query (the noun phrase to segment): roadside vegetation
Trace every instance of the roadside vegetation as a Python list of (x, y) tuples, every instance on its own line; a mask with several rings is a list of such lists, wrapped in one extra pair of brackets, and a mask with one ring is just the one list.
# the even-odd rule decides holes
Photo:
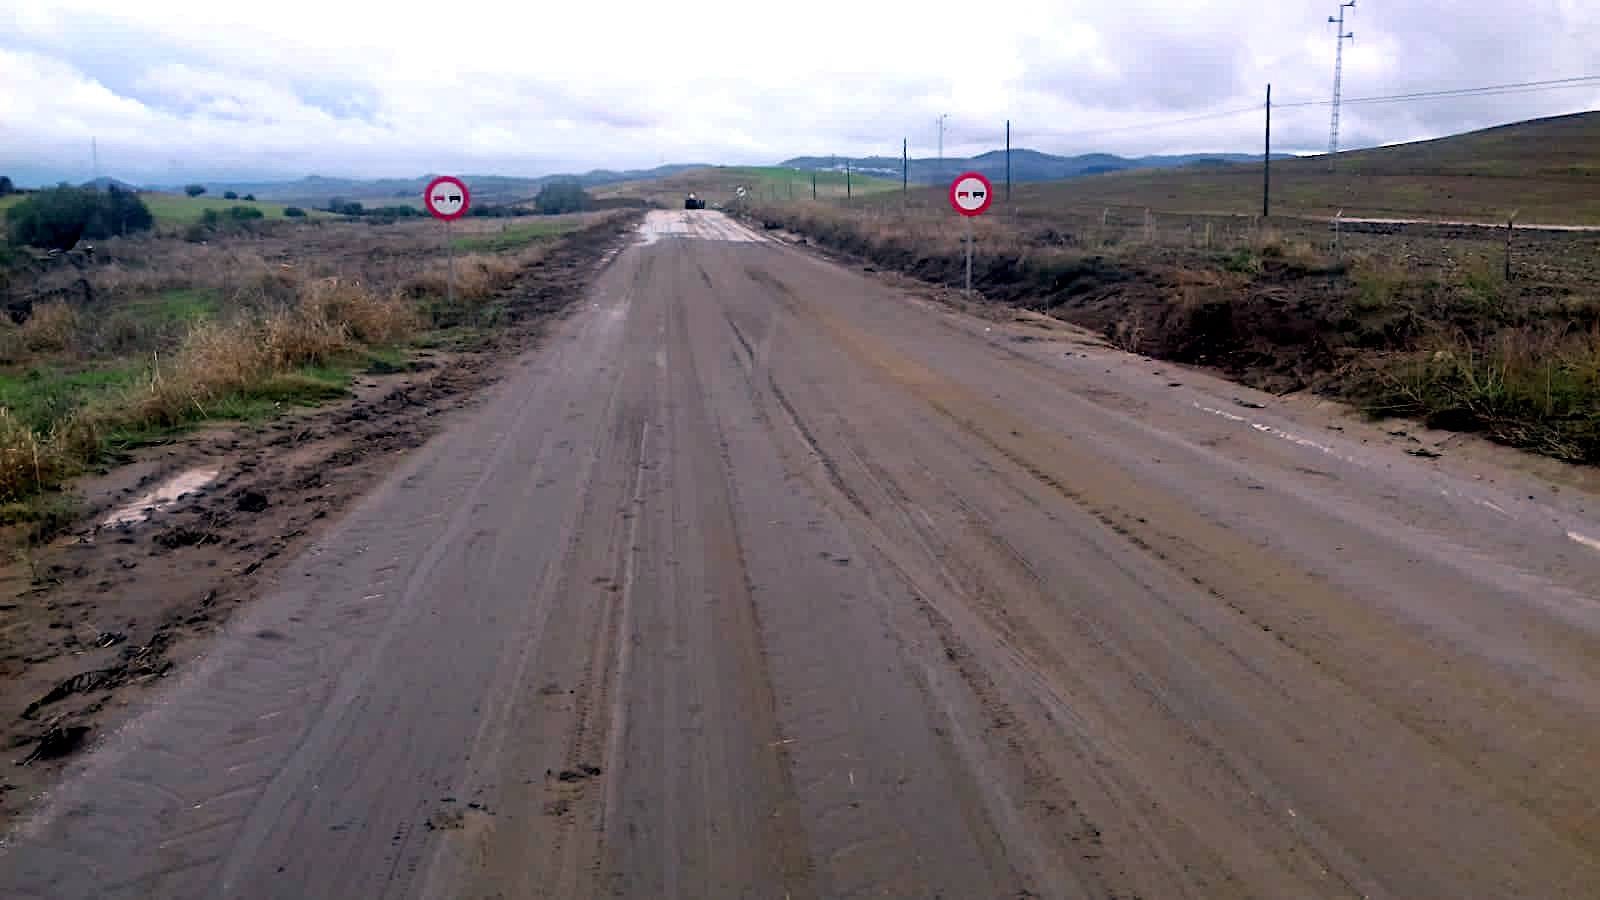
[[(1326, 222), (1165, 212), (1155, 209), (1056, 205), (1061, 184), (1016, 186), (1010, 209), (1002, 202), (975, 224), (974, 286), (987, 301), (1024, 305), (1097, 330), (1119, 347), (1165, 359), (1216, 367), (1247, 383), (1280, 393), (1308, 389), (1350, 400), (1375, 416), (1405, 416), (1442, 428), (1482, 433), (1495, 440), (1573, 462), (1600, 462), (1600, 234), (1515, 232), (1508, 279), (1505, 229), (1346, 225), (1337, 236)], [(852, 203), (762, 202), (748, 212), (755, 222), (802, 236), (818, 245), (944, 286), (960, 286), (963, 275), (962, 225), (935, 187), (859, 198)], [(1137, 176), (1116, 175), (1072, 181), (1100, 183), (1094, 193)]]
[(237, 200), (232, 206), (204, 211), (191, 225), (107, 238), (91, 257), (80, 249), (50, 257), (28, 247), (7, 251), (0, 274), (0, 528), (30, 521), (49, 526), (61, 517), (63, 481), (89, 469), (113, 463), (134, 448), (213, 420), (254, 420), (344, 394), (355, 373), (402, 369), (412, 348), (458, 346), (487, 338), (504, 319), (508, 289), (522, 271), (545, 256), (559, 236), (605, 220), (603, 213), (524, 220), (465, 220), (455, 224), (455, 303), (447, 302), (446, 246), (437, 222), (304, 219), (275, 222)]

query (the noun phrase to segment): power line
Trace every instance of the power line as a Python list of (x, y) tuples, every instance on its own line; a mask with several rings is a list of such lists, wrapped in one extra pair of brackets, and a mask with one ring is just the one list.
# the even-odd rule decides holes
[[(1600, 86), (1600, 75), (1533, 81), (1431, 91), (1341, 99), (1341, 105), (1352, 105), (1412, 102), (1459, 97), (1494, 96), (1504, 94), (1530, 93), (1559, 89), (1593, 85)], [(1146, 130), (1225, 118), (1248, 113), (1259, 113), (1261, 108), (1258, 104), (1183, 117), (1078, 131), (1043, 134), (1056, 138), (1072, 138), (1138, 130)], [(1332, 100), (1308, 100), (1288, 102), (1273, 102), (1274, 109), (1332, 106)]]
[[(1600, 74), (1562, 78), (1353, 98), (1341, 98), (1341, 105), (1369, 105), (1417, 102), (1445, 99), (1510, 95), (1591, 86), (1600, 87)], [(1029, 133), (1034, 138), (1044, 138), (1060, 141), (1132, 131), (1144, 131), (1233, 117), (1249, 113), (1260, 114), (1260, 104), (1186, 116), (1092, 129), (1059, 132), (1046, 130)], [(1287, 109), (1332, 106), (1333, 100), (1273, 101), (1273, 109)]]
[(1101, 128), (1097, 129), (1059, 133), (1051, 133), (1052, 138), (1089, 136), (1135, 130), (1144, 130), (1216, 119), (1260, 111), (1260, 105), (1249, 106), (1180, 118)]
[[(1368, 104), (1418, 101), (1458, 97), (1487, 96), (1514, 93), (1530, 93), (1558, 89), (1593, 85), (1600, 86), (1600, 75), (1538, 81), (1534, 81), (1378, 96), (1343, 99), (1342, 104)], [(1310, 100), (1275, 104), (1279, 108), (1326, 106), (1332, 103), (1328, 100)]]

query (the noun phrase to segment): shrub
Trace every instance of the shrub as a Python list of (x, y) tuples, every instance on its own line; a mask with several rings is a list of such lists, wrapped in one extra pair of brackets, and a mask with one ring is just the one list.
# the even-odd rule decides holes
[(197, 197), (207, 192), (203, 185), (196, 184), (192, 184), (185, 187), (185, 193), (191, 197)]
[(53, 483), (69, 473), (61, 455), (47, 438), (43, 438), (31, 428), (16, 419), (4, 408), (0, 406), (0, 502), (16, 501), (33, 494), (46, 485)]
[(64, 186), (34, 193), (7, 211), (10, 239), (13, 244), (65, 250), (71, 249), (80, 239), (99, 239), (151, 229), (155, 221), (148, 209), (136, 194), (114, 188), (104, 193)]
[(589, 207), (590, 197), (576, 181), (563, 181), (546, 183), (535, 199), (535, 207), (540, 214), (559, 214), (583, 211)]
[(239, 195), (235, 192), (230, 190), (224, 192), (223, 197), (225, 199), (231, 200), (235, 200), (239, 199)]
[(264, 218), (264, 213), (259, 209), (254, 207), (238, 206), (227, 208), (226, 214), (231, 218), (238, 221), (242, 221), (255, 220)]
[(284, 208), (283, 215), (289, 218), (302, 218), (307, 216), (306, 212), (301, 208), (293, 206)]
[(250, 193), (246, 193), (243, 198), (245, 201), (252, 202), (256, 202), (256, 196)]
[(9, 176), (0, 176), (0, 196), (5, 196), (15, 192), (14, 184)]
[(302, 290), (299, 301), (299, 310), (304, 317), (321, 321), (342, 323), (351, 338), (368, 345), (383, 345), (392, 344), (408, 336), (416, 329), (417, 323), (414, 307), (397, 296), (381, 297), (355, 281), (330, 278), (310, 283)]

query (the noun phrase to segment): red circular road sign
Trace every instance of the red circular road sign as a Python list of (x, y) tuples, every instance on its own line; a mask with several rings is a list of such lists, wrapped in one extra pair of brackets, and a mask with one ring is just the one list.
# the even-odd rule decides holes
[(981, 215), (988, 209), (992, 201), (992, 186), (985, 176), (977, 172), (966, 172), (956, 177), (952, 182), (949, 189), (949, 199), (952, 206), (959, 214), (970, 217)]
[(425, 206), (434, 217), (447, 221), (455, 220), (465, 215), (470, 205), (470, 194), (465, 184), (458, 178), (451, 176), (441, 176), (432, 180), (427, 186), (424, 193)]

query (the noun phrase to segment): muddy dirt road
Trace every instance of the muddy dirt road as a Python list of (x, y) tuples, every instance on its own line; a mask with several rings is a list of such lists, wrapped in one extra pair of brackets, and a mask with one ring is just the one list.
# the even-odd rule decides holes
[(748, 231), (714, 213), (653, 213), (642, 238), (602, 272), (587, 302), (478, 407), (417, 452), (276, 580), (142, 715), (95, 747), (0, 852), (0, 895), (47, 897), (765, 897), (1580, 897), (1600, 884), (1600, 515), (1594, 497), (1450, 448), (1437, 460), (1411, 440), (1113, 350), (1047, 320), (971, 318)]

